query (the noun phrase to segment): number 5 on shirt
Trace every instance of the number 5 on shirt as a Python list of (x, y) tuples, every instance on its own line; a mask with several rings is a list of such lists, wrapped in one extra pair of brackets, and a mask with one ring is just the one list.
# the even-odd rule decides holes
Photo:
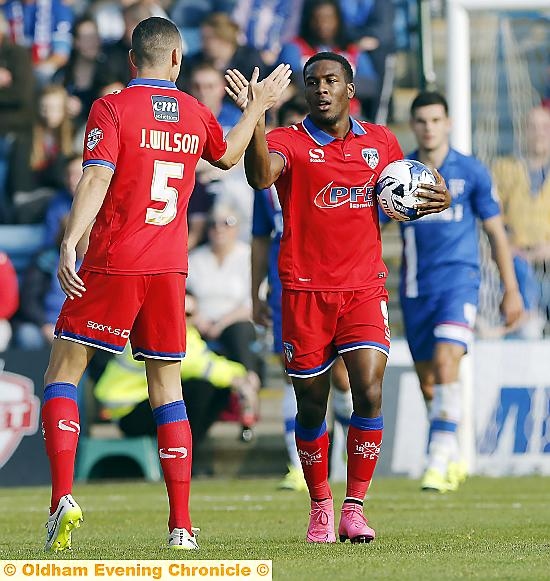
[(147, 208), (145, 220), (146, 223), (159, 226), (164, 226), (173, 221), (177, 213), (177, 208), (178, 190), (168, 185), (168, 178), (183, 179), (184, 163), (179, 163), (155, 160), (151, 188), (151, 200), (166, 203), (164, 209)]

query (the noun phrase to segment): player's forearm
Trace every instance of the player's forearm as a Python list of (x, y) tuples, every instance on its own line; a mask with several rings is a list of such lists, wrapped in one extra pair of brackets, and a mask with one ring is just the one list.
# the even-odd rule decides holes
[(252, 280), (251, 289), (253, 301), (259, 297), (259, 289), (268, 272), (268, 260), (269, 254), (270, 238), (266, 236), (254, 236), (252, 240), (251, 251), (251, 266)]
[(256, 189), (265, 189), (270, 187), (274, 182), (272, 174), (270, 156), (265, 136), (265, 118), (258, 123), (255, 129), (251, 140), (246, 150), (244, 160), (246, 177), (250, 186)]
[(518, 291), (518, 285), (515, 273), (510, 245), (501, 218), (498, 216), (484, 222), (484, 228), (488, 236), (492, 257), (498, 268), (505, 292)]
[(83, 176), (77, 187), (62, 245), (69, 248), (76, 248), (79, 243), (83, 238), (96, 217), (104, 201), (109, 185), (112, 173), (108, 170), (104, 170), (110, 174), (99, 174), (90, 169), (85, 171)]
[(239, 162), (243, 155), (252, 137), (259, 120), (264, 117), (265, 110), (258, 103), (250, 103), (244, 111), (238, 123), (231, 129), (226, 138), (227, 144), (227, 148), (226, 152), (223, 156), (215, 165), (223, 169), (229, 169)]

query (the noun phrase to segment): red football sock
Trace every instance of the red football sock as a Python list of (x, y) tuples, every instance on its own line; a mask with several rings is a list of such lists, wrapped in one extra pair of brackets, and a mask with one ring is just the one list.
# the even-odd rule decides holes
[(326, 431), (314, 440), (304, 440), (297, 436), (299, 429), (297, 429), (295, 438), (298, 453), (311, 499), (320, 500), (332, 497), (331, 490), (328, 481), (328, 459), (329, 439)]
[(168, 524), (170, 532), (175, 528), (184, 528), (191, 534), (191, 520), (189, 512), (189, 504), (192, 458), (192, 439), (189, 421), (186, 419), (157, 425), (157, 435), (160, 460), (169, 499), (170, 513)]
[(69, 384), (51, 384), (46, 387), (44, 401), (42, 408), (42, 427), (46, 450), (49, 461), (52, 483), (50, 515), (56, 510), (61, 497), (72, 492), (75, 460), (80, 429), (78, 408), (76, 400), (76, 387)]
[(347, 442), (347, 452), (348, 456), (346, 496), (360, 500), (364, 500), (374, 473), (378, 459), (382, 440), (383, 429), (360, 429), (352, 424), (349, 427)]

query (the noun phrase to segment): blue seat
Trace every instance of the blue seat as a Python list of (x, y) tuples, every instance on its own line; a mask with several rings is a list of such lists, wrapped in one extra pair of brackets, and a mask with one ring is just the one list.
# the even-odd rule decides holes
[(21, 225), (0, 225), (0, 250), (6, 252), (10, 258), (18, 275), (22, 274), (29, 264), (33, 256), (42, 249), (44, 242), (44, 238), (45, 228), (43, 224), (25, 224)]

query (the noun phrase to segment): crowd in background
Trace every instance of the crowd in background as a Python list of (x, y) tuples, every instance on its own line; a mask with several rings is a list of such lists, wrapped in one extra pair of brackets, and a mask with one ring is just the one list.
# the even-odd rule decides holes
[[(100, 96), (123, 88), (134, 75), (128, 59), (132, 31), (139, 21), (152, 15), (171, 18), (183, 33), (185, 56), (177, 86), (209, 106), (226, 132), (239, 120), (240, 112), (224, 93), (224, 70), (236, 67), (248, 78), (257, 65), (264, 75), (281, 62), (290, 63), (295, 75), (284, 99), (300, 102), (303, 63), (313, 54), (327, 49), (344, 55), (354, 67), (356, 94), (352, 109), (359, 118), (384, 123), (391, 122), (391, 103), (396, 51), (409, 48), (415, 0), (133, 0), (0, 0), (0, 249), (3, 225), (18, 224), (35, 225), (43, 230), (43, 244), (26, 264), (16, 272), (7, 254), (0, 254), (0, 352), (9, 345), (26, 349), (40, 349), (53, 339), (53, 327), (64, 297), (56, 279), (58, 249), (74, 191), (80, 175), (84, 127), (93, 100)], [(196, 186), (189, 207), (190, 289), (197, 301), (196, 329), (210, 344), (261, 377), (263, 368), (257, 353), (250, 298), (250, 233), (254, 191), (247, 185), (242, 163), (225, 173), (205, 163), (198, 166)], [(524, 299), (531, 302), (541, 332), (550, 319), (550, 186), (547, 171), (550, 166), (550, 111), (539, 106), (531, 115), (532, 146), (525, 160), (501, 160), (493, 167), (516, 254), (517, 267), (524, 284)], [(274, 127), (278, 111), (275, 107), (268, 122)], [(538, 211), (527, 213), (525, 206), (534, 203)], [(525, 217), (538, 218), (536, 229)]]

